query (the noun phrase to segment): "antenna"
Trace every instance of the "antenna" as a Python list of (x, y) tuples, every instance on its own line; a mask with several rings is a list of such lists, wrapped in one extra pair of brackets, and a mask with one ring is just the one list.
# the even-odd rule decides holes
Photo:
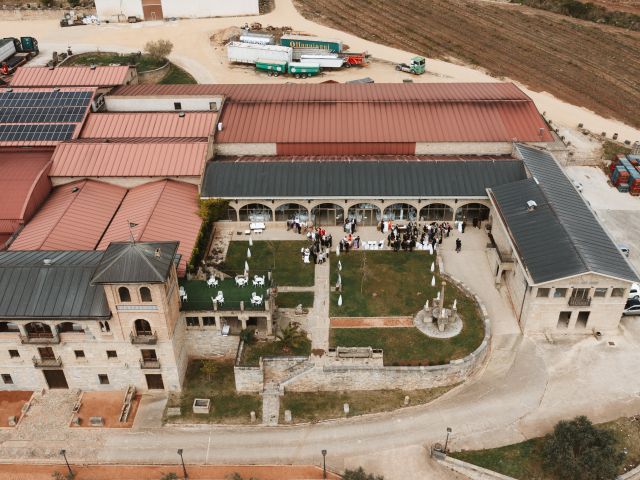
[(127, 220), (130, 233), (131, 244), (134, 245), (135, 245), (135, 239), (133, 231), (134, 226), (135, 227), (139, 225), (136, 223), (134, 223), (129, 220)]

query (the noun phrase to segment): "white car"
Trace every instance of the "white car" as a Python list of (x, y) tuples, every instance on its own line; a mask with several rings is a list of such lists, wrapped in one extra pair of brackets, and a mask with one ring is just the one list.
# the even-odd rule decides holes
[(636, 315), (640, 315), (640, 301), (634, 300), (636, 301), (631, 301), (626, 304), (623, 313), (624, 316)]
[(636, 283), (633, 283), (631, 287), (628, 295), (628, 299), (640, 299), (640, 285)]

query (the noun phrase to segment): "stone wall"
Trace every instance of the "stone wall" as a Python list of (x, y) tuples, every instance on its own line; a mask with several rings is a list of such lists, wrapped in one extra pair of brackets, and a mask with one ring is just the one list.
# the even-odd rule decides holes
[(221, 356), (233, 358), (237, 351), (239, 340), (239, 336), (222, 336), (219, 330), (212, 328), (187, 328), (185, 334), (185, 343), (188, 348), (188, 355), (191, 357), (202, 357)]
[[(41, 20), (53, 19), (60, 20), (68, 10), (62, 9), (26, 9), (0, 8), (0, 21)], [(73, 10), (80, 15), (95, 15), (95, 9), (91, 8), (78, 8)]]
[(471, 480), (518, 480), (513, 477), (508, 476), (474, 465), (470, 463), (447, 456), (440, 458), (434, 455), (433, 457), (436, 461), (452, 471), (462, 474)]
[(138, 82), (141, 84), (156, 84), (160, 82), (167, 74), (171, 66), (171, 62), (167, 62), (161, 67), (156, 69), (138, 73)]
[(236, 391), (240, 393), (257, 392), (262, 392), (263, 388), (264, 378), (263, 371), (261, 366), (255, 367), (248, 367), (234, 366), (234, 372)]

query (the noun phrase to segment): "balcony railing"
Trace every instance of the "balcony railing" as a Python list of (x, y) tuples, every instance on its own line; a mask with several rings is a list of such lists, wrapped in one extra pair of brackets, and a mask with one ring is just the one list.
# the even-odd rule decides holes
[(156, 360), (146, 359), (140, 359), (140, 365), (142, 369), (160, 369), (161, 367), (159, 360), (155, 359)]
[(586, 306), (590, 306), (591, 302), (591, 297), (570, 297), (568, 303), (571, 306), (579, 306), (581, 307)]
[(130, 332), (130, 339), (132, 344), (151, 345), (155, 345), (157, 342), (157, 337), (156, 332), (150, 333), (142, 333)]
[(57, 334), (49, 333), (29, 333), (26, 335), (20, 335), (21, 342), (24, 344), (56, 344), (60, 343), (60, 339)]
[(36, 368), (58, 367), (62, 367), (62, 362), (60, 357), (50, 358), (40, 358), (34, 355), (33, 359), (33, 363)]

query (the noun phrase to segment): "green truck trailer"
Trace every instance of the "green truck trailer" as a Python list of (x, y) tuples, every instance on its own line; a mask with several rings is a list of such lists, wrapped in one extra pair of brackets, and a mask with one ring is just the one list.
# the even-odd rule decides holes
[(270, 76), (278, 76), (287, 73), (298, 78), (305, 78), (319, 74), (320, 70), (320, 66), (318, 63), (308, 62), (292, 62), (288, 63), (284, 61), (270, 60), (256, 60), (256, 70), (267, 72)]
[(255, 64), (257, 70), (268, 72), (269, 76), (278, 76), (281, 74), (287, 74), (287, 69), (288, 63), (285, 61), (270, 60), (262, 59), (258, 59)]
[(283, 35), (280, 40), (280, 45), (290, 47), (295, 49), (304, 48), (309, 48), (323, 50), (332, 53), (341, 53), (343, 48), (342, 42), (338, 40), (324, 39), (316, 37), (312, 37), (297, 35)]

